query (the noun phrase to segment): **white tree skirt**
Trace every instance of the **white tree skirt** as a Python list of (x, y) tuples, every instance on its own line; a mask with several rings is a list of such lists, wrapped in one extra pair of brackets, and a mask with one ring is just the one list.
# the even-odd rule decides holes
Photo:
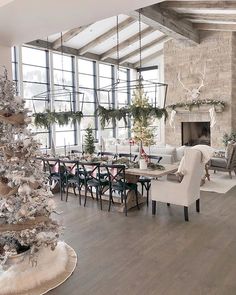
[(22, 262), (11, 266), (6, 270), (0, 269), (0, 295), (9, 295), (13, 294), (22, 295), (39, 295), (47, 293), (50, 290), (55, 288), (64, 282), (73, 272), (76, 266), (77, 260), (77, 255), (73, 249), (65, 243), (60, 241), (54, 251), (52, 251), (48, 248), (42, 248), (39, 252), (37, 262), (37, 266), (32, 267), (27, 256)]

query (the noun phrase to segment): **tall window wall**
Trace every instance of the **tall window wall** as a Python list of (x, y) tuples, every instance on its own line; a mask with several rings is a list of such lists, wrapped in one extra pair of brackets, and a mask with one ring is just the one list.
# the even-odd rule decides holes
[[(51, 125), (49, 129), (41, 128), (37, 128), (32, 124), (30, 127), (37, 137), (41, 142), (43, 148), (47, 147), (50, 148), (50, 142), (53, 140), (54, 145), (61, 148), (64, 144), (71, 145), (81, 144), (85, 130), (90, 125), (94, 131), (94, 135), (97, 140), (102, 136), (106, 139), (111, 137), (124, 138), (130, 137), (130, 130), (125, 126), (123, 122), (112, 122), (102, 130), (99, 122), (99, 118), (95, 115), (95, 111), (99, 103), (105, 107), (124, 107), (130, 104), (131, 95), (129, 88), (130, 70), (125, 68), (120, 68), (118, 75), (117, 71), (117, 67), (112, 65), (89, 60), (36, 48), (23, 46), (12, 50), (12, 56), (13, 78), (17, 83), (19, 94), (23, 96), (26, 100), (26, 107), (33, 112), (43, 112), (47, 109), (58, 111), (65, 111), (78, 110), (82, 111), (84, 116), (80, 124), (69, 124), (66, 126)], [(127, 91), (118, 94), (111, 91), (109, 96), (97, 93), (95, 89), (110, 86), (116, 81), (117, 77), (126, 85)], [(52, 90), (57, 91), (66, 88), (73, 96), (67, 95), (60, 96), (48, 94), (39, 98), (33, 96)]]
[[(130, 70), (124, 68), (120, 68), (119, 71), (119, 73), (117, 73), (119, 79), (123, 90), (117, 93), (117, 106), (120, 108), (130, 105), (131, 101), (131, 94), (129, 88), (130, 74)], [(126, 139), (130, 137), (131, 136), (130, 127), (130, 121), (126, 122), (128, 123), (128, 126), (125, 126), (125, 124), (123, 120), (122, 120), (117, 123), (118, 126), (117, 131), (117, 138), (122, 139)]]
[[(50, 108), (49, 104), (49, 100), (47, 97), (43, 98), (34, 98), (34, 96), (40, 93), (46, 92), (49, 88), (49, 70), (48, 55), (48, 51), (39, 49), (35, 49), (27, 47), (21, 47), (22, 65), (22, 84), (23, 96), (26, 100), (26, 106), (30, 111), (35, 112), (42, 112), (46, 109)], [(50, 147), (50, 139), (49, 141), (50, 134), (50, 130), (42, 128), (36, 128), (33, 124), (29, 127), (35, 132), (36, 132), (36, 136), (41, 143), (43, 147)]]
[(96, 95), (95, 90), (97, 87), (96, 63), (93, 61), (78, 58), (78, 64), (77, 62), (78, 68), (78, 77), (79, 93), (80, 91), (79, 98), (79, 110), (83, 112), (83, 117), (81, 121), (80, 126), (81, 137), (83, 138), (87, 127), (91, 127), (93, 129), (95, 138), (97, 138), (98, 122), (95, 113), (97, 103), (96, 102)]
[[(53, 76), (53, 87), (54, 91), (52, 104), (52, 108), (56, 111), (60, 112), (61, 111), (75, 111), (75, 81), (74, 61), (74, 57), (55, 53), (52, 54)], [(70, 123), (67, 125), (59, 126), (57, 123), (54, 127), (55, 129), (55, 141), (57, 147), (61, 147), (65, 145), (75, 145), (77, 140), (76, 135), (76, 124)]]
[[(104, 107), (107, 108), (111, 108), (115, 106), (115, 101), (114, 92), (111, 90), (114, 83), (115, 78), (114, 77), (114, 66), (101, 63), (99, 65), (99, 80), (98, 78), (99, 84), (99, 88), (101, 89), (105, 89), (108, 91), (101, 91), (100, 90), (98, 100), (99, 98), (99, 104)], [(116, 122), (113, 121), (108, 124), (102, 131), (101, 129), (101, 136), (104, 138), (111, 138), (116, 136), (115, 130), (115, 126)]]

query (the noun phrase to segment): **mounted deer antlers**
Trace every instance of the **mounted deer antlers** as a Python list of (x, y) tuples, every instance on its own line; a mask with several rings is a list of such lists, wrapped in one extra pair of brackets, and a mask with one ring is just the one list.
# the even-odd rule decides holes
[(204, 65), (204, 69), (203, 72), (200, 73), (200, 80), (201, 82), (198, 88), (196, 88), (190, 89), (185, 86), (181, 80), (180, 75), (180, 71), (178, 74), (178, 80), (182, 86), (187, 92), (187, 95), (191, 98), (189, 99), (195, 100), (199, 97), (201, 88), (204, 87), (204, 83), (206, 71), (206, 65)]

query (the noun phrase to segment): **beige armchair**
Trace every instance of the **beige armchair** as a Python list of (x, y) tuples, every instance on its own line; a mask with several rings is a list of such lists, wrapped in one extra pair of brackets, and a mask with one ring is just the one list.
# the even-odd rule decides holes
[(225, 157), (221, 158), (214, 157), (210, 160), (208, 169), (213, 170), (215, 171), (213, 172), (219, 171), (228, 172), (231, 179), (232, 177), (232, 171), (234, 171), (236, 176), (236, 143), (229, 143), (227, 149), (227, 151)]
[(190, 149), (186, 149), (184, 156), (184, 171), (185, 171), (183, 179), (180, 183), (176, 183), (165, 180), (152, 180), (151, 187), (152, 209), (152, 214), (155, 215), (156, 213), (156, 202), (158, 201), (167, 203), (168, 207), (172, 204), (184, 206), (184, 211), (185, 221), (189, 221), (188, 212), (188, 207), (196, 201), (196, 208), (197, 212), (200, 212), (200, 184), (204, 169), (204, 165), (202, 161), (202, 156), (200, 150)]

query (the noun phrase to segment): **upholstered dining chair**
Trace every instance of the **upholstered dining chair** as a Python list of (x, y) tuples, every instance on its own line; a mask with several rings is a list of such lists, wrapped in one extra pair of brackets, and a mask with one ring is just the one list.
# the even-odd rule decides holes
[[(144, 187), (146, 191), (146, 196), (147, 200), (146, 203), (148, 207), (149, 203), (149, 192), (151, 187), (151, 183), (152, 177), (145, 176), (141, 176), (138, 181), (141, 185), (141, 193), (143, 196), (144, 192)], [(161, 156), (151, 155), (146, 156), (148, 157), (149, 162), (155, 163), (156, 161), (156, 164), (159, 164), (162, 159), (162, 157)]]
[(200, 213), (200, 184), (204, 169), (204, 165), (202, 161), (202, 155), (199, 150), (191, 149), (186, 149), (184, 156), (184, 176), (182, 182), (172, 182), (165, 180), (152, 180), (151, 183), (152, 212), (154, 216), (156, 213), (156, 202), (158, 201), (167, 203), (167, 205), (173, 204), (177, 205), (184, 206), (184, 211), (185, 221), (189, 221), (188, 212), (188, 208), (192, 203), (196, 202), (196, 211)]
[(213, 157), (209, 162), (208, 170), (214, 170), (214, 172), (218, 171), (227, 172), (229, 173), (230, 178), (232, 178), (232, 171), (234, 171), (236, 176), (236, 143), (229, 143), (227, 148), (227, 152), (224, 158), (221, 158)]

